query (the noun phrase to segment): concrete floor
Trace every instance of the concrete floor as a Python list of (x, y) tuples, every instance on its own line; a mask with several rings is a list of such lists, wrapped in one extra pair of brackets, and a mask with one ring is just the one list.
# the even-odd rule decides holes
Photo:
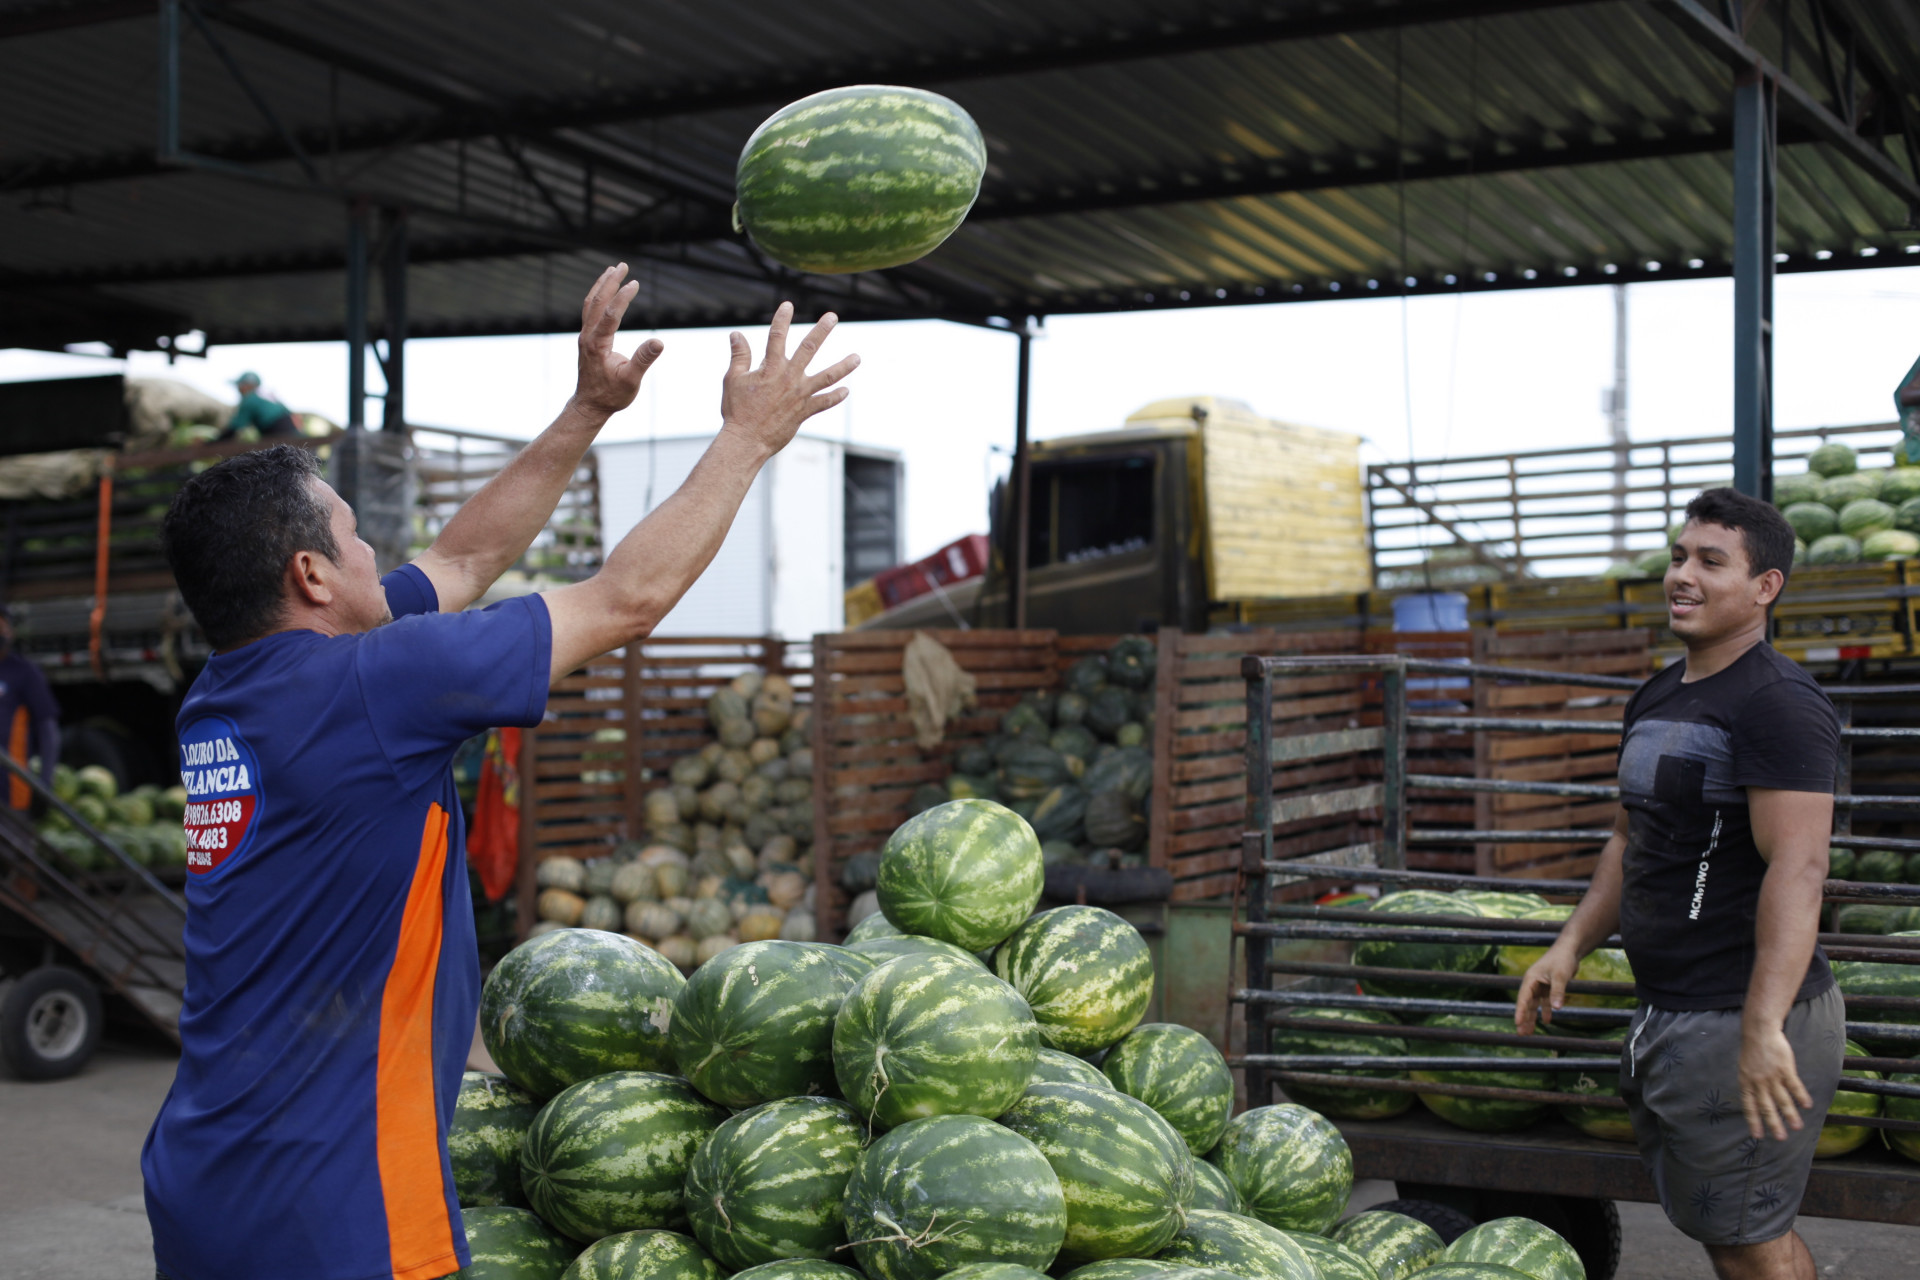
[[(172, 1079), (175, 1062), (170, 1052), (130, 1043), (106, 1043), (84, 1073), (63, 1082), (27, 1083), (0, 1076), (0, 1278), (7, 1280), (150, 1280), (153, 1270), (138, 1164), (141, 1143)], [(1799, 1228), (1811, 1247), (1822, 1274), (1852, 1280), (1908, 1280), (1916, 1274), (1920, 1229), (1802, 1218)], [(1625, 1259), (1617, 1280), (1712, 1280), (1702, 1251), (1669, 1225), (1656, 1206), (1622, 1204)], [(1395, 1198), (1392, 1184), (1372, 1182), (1355, 1187), (1354, 1209)]]

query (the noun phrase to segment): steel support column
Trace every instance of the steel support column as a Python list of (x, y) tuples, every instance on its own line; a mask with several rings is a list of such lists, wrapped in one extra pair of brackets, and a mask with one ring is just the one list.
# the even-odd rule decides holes
[(1772, 445), (1772, 370), (1771, 351), (1776, 218), (1775, 84), (1756, 69), (1737, 75), (1734, 90), (1734, 487), (1744, 494), (1771, 499)]
[(1016, 400), (1016, 440), (1013, 467), (1013, 539), (1012, 562), (1009, 566), (1009, 605), (1011, 626), (1016, 629), (1026, 628), (1030, 548), (1031, 462), (1029, 436), (1029, 413), (1031, 358), (1033, 330), (1030, 320), (1023, 320), (1017, 335), (1018, 351)]
[(383, 220), (381, 270), (386, 350), (383, 366), (386, 384), (383, 419), (383, 430), (402, 432), (405, 428), (405, 352), (408, 324), (408, 221), (405, 211), (389, 210)]
[(365, 428), (366, 375), (365, 369), (368, 334), (368, 209), (356, 204), (350, 209), (347, 226), (346, 311), (345, 322), (348, 366), (347, 427), (358, 430)]
[(162, 163), (172, 162), (180, 151), (180, 14), (178, 0), (160, 0), (157, 12), (159, 44), (159, 90), (157, 156)]

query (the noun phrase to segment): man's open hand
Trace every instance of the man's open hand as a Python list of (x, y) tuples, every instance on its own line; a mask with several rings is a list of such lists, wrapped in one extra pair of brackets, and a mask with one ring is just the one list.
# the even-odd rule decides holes
[(1567, 985), (1577, 972), (1578, 960), (1569, 949), (1556, 942), (1522, 977), (1516, 999), (1515, 1026), (1520, 1035), (1531, 1034), (1535, 1028), (1535, 1016), (1537, 1011), (1541, 1023), (1551, 1025), (1553, 1013), (1563, 1007)]
[(764, 361), (752, 369), (750, 347), (741, 332), (730, 334), (731, 360), (723, 382), (722, 404), (723, 430), (740, 433), (771, 455), (784, 447), (805, 420), (844, 401), (849, 389), (833, 386), (859, 366), (859, 357), (851, 354), (822, 372), (808, 375), (807, 367), (837, 323), (837, 317), (829, 311), (813, 326), (789, 358), (786, 345), (794, 307), (783, 302), (772, 317)]
[(632, 404), (645, 372), (665, 349), (660, 339), (649, 339), (641, 344), (631, 357), (621, 357), (612, 346), (628, 306), (638, 292), (638, 281), (626, 281), (627, 264), (621, 263), (604, 271), (583, 301), (581, 330), (578, 342), (578, 379), (573, 401), (577, 408), (603, 420)]
[(1770, 1133), (1775, 1139), (1785, 1141), (1790, 1129), (1797, 1131), (1804, 1127), (1799, 1111), (1813, 1108), (1813, 1100), (1799, 1076), (1793, 1050), (1782, 1029), (1775, 1027), (1757, 1031), (1744, 1029), (1738, 1065), (1738, 1075), (1742, 1107), (1752, 1137), (1758, 1140)]

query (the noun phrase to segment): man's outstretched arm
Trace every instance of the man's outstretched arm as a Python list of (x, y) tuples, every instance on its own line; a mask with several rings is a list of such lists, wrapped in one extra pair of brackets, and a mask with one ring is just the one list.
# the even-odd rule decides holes
[(1598, 947), (1618, 929), (1624, 870), (1624, 851), (1629, 834), (1630, 817), (1623, 805), (1616, 811), (1615, 824), (1592, 875), (1591, 885), (1547, 952), (1524, 973), (1516, 998), (1515, 1025), (1520, 1034), (1533, 1034), (1536, 1019), (1550, 1026), (1553, 1014), (1563, 1006), (1567, 984), (1575, 978), (1580, 961)]
[(772, 319), (764, 363), (752, 369), (749, 346), (741, 333), (731, 334), (732, 358), (723, 382), (721, 430), (683, 485), (621, 540), (594, 578), (543, 594), (552, 623), (551, 678), (556, 681), (592, 657), (648, 635), (710, 563), (760, 468), (790, 440), (804, 420), (845, 400), (847, 389), (834, 386), (859, 364), (852, 354), (819, 374), (806, 370), (837, 321), (830, 312), (804, 337), (790, 359), (786, 351), (793, 307), (783, 302)]
[(622, 317), (638, 289), (637, 281), (623, 283), (628, 267), (623, 263), (605, 270), (583, 302), (577, 389), (552, 424), (524, 448), (452, 517), (430, 548), (414, 562), (433, 584), (441, 612), (457, 612), (479, 598), (525, 551), (546, 524), (584, 456), (608, 418), (632, 403), (644, 374), (664, 348), (658, 338), (642, 343), (628, 359), (612, 349)]

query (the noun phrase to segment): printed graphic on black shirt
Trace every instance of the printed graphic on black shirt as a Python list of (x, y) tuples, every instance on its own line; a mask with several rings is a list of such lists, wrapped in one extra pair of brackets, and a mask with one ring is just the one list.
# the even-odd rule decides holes
[[(1621, 934), (1643, 1002), (1669, 1009), (1731, 1008), (1743, 1004), (1755, 954), (1754, 925), (1766, 863), (1755, 844), (1747, 804), (1747, 787), (1831, 792), (1837, 756), (1838, 721), (1824, 693), (1796, 666), (1762, 644), (1716, 675), (1688, 684), (1678, 663), (1650, 679), (1629, 703), (1620, 758), (1621, 799), (1629, 818), (1621, 909)], [(1832, 982), (1824, 957), (1817, 952), (1799, 998), (1816, 995)]]

